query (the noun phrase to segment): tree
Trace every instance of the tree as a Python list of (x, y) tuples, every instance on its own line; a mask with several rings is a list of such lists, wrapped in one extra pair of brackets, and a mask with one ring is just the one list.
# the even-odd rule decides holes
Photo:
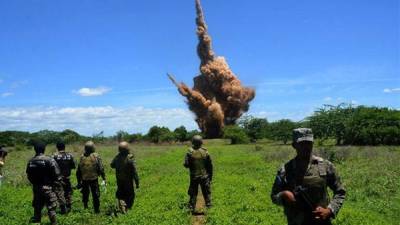
[(252, 141), (266, 137), (267, 127), (268, 129), (268, 123), (267, 119), (261, 118), (255, 118), (251, 116), (242, 117), (244, 118), (239, 121), (239, 126), (241, 126), (245, 131)]
[(268, 137), (274, 140), (281, 141), (285, 144), (292, 138), (292, 132), (296, 127), (296, 123), (288, 119), (283, 119), (272, 123), (270, 123), (268, 131)]
[(246, 133), (244, 129), (236, 125), (229, 125), (231, 126), (226, 126), (223, 131), (224, 133), (224, 138), (229, 139), (231, 140), (231, 144), (242, 144), (249, 143), (250, 141), (250, 140)]
[(177, 141), (182, 142), (187, 141), (188, 139), (188, 133), (185, 127), (183, 126), (181, 126), (179, 127), (174, 130), (174, 134)]
[(117, 132), (115, 136), (115, 137), (118, 142), (125, 141), (129, 141), (130, 137), (129, 133), (125, 131), (120, 130), (120, 131)]
[(164, 141), (168, 141), (169, 142), (174, 140), (174, 134), (166, 127), (162, 127), (154, 126), (150, 128), (149, 131), (146, 136), (149, 140), (150, 141), (154, 143), (159, 143)]

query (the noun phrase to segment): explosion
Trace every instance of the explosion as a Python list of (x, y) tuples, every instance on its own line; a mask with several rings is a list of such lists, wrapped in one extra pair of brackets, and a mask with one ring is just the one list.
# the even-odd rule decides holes
[(249, 110), (249, 102), (255, 97), (255, 93), (254, 89), (242, 86), (240, 81), (231, 70), (226, 62), (224, 57), (219, 57), (215, 55), (212, 49), (211, 38), (208, 33), (201, 5), (200, 0), (196, 0), (196, 14), (197, 34), (199, 41), (197, 48), (197, 53), (201, 61), (200, 68), (200, 74), (194, 78), (194, 88), (189, 88), (185, 83), (177, 83), (173, 77), (168, 74), (168, 76), (177, 87), (181, 95), (186, 97), (189, 108), (196, 116), (196, 121), (201, 131), (205, 134), (207, 138), (217, 138), (222, 136), (222, 131), (225, 125), (230, 125), (235, 124), (236, 120), (245, 112)]

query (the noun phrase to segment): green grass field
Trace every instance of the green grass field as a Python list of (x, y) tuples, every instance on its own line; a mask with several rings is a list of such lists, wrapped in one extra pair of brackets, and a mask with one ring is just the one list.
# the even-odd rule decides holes
[[(114, 172), (110, 169), (109, 164), (117, 151), (116, 147), (104, 146), (98, 147), (97, 151), (101, 156), (106, 167), (108, 183), (107, 190), (102, 189), (100, 215), (94, 215), (92, 209), (84, 210), (80, 198), (80, 191), (74, 191), (74, 202), (72, 212), (66, 216), (58, 216), (59, 224), (86, 224), (90, 225), (113, 224), (191, 224), (191, 215), (184, 206), (187, 200), (188, 173), (182, 165), (187, 146), (179, 145), (147, 146), (135, 144), (134, 148), (141, 185), (137, 193), (134, 209), (126, 215), (112, 216), (106, 214), (116, 205)], [(294, 156), (294, 150), (289, 146), (267, 143), (244, 145), (228, 145), (220, 141), (213, 141), (206, 144), (213, 159), (215, 171), (215, 176), (212, 187), (214, 207), (206, 212), (206, 224), (285, 224), (285, 219), (281, 208), (272, 204), (269, 195), (276, 171), (282, 163)], [(366, 225), (371, 224), (400, 224), (400, 147), (316, 147), (315, 152), (333, 160), (347, 189), (347, 200), (334, 224)], [(5, 171), (6, 179), (0, 190), (0, 225), (27, 224), (33, 212), (31, 205), (32, 193), (25, 175), (26, 163), (33, 154), (32, 150), (12, 151), (6, 161)], [(68, 150), (78, 158), (82, 151), (81, 146), (69, 146)], [(54, 151), (54, 147), (49, 147), (45, 153), (49, 154)], [(45, 215), (42, 221), (47, 223), (48, 219)], [(76, 185), (76, 180), (73, 176), (72, 182)]]

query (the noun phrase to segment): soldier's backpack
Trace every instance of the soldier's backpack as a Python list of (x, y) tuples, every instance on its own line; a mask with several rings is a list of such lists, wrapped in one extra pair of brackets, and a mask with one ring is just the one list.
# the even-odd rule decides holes
[(82, 155), (79, 164), (83, 180), (93, 180), (97, 179), (99, 175), (98, 170), (98, 162), (97, 155), (96, 153), (92, 153), (88, 156)]

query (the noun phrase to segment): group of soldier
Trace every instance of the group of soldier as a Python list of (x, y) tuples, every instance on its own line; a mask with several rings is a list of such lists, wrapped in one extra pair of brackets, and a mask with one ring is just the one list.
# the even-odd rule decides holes
[[(32, 185), (33, 189), (33, 200), (32, 205), (34, 209), (34, 215), (31, 219), (31, 223), (40, 223), (42, 209), (46, 206), (48, 211), (48, 215), (52, 225), (57, 224), (56, 213), (58, 205), (62, 215), (71, 211), (72, 203), (72, 195), (73, 189), (70, 178), (71, 174), (71, 170), (75, 169), (76, 165), (72, 154), (65, 151), (65, 144), (61, 142), (56, 143), (57, 151), (52, 157), (44, 155), (46, 146), (43, 142), (35, 141), (34, 145), (35, 155), (28, 163), (26, 171), (28, 178)], [(76, 171), (77, 183), (76, 188), (81, 190), (84, 209), (88, 209), (89, 195), (91, 194), (95, 213), (100, 213), (100, 198), (99, 177), (102, 177), (102, 185), (106, 185), (106, 178), (102, 161), (99, 155), (95, 152), (96, 148), (92, 141), (87, 141), (84, 147), (84, 152), (81, 156)], [(119, 152), (112, 162), (110, 166), (116, 170), (117, 186), (117, 190), (116, 194), (121, 212), (124, 213), (133, 206), (135, 196), (134, 185), (139, 189), (139, 180), (133, 156), (130, 152), (129, 144), (126, 142), (121, 142), (118, 147)]]
[[(285, 164), (278, 170), (272, 189), (271, 196), (272, 202), (283, 207), (289, 225), (330, 225), (332, 219), (336, 217), (344, 201), (346, 193), (339, 176), (333, 164), (327, 160), (313, 154), (313, 137), (312, 130), (308, 128), (298, 128), (293, 130), (293, 138), (292, 145), (296, 152), (296, 157)], [(72, 187), (70, 179), (71, 170), (75, 168), (75, 163), (72, 155), (65, 151), (65, 144), (61, 142), (56, 144), (58, 152), (51, 157), (44, 156), (45, 146), (41, 141), (34, 144), (35, 155), (28, 163), (26, 172), (33, 188), (33, 199), (34, 215), (30, 221), (35, 222), (40, 222), (42, 209), (46, 204), (51, 224), (56, 224), (56, 209), (59, 204), (62, 214), (70, 212), (72, 204)], [(190, 183), (188, 192), (189, 198), (188, 206), (192, 211), (195, 209), (199, 185), (203, 195), (206, 207), (211, 207), (211, 184), (213, 177), (213, 166), (211, 157), (206, 149), (202, 147), (203, 141), (201, 136), (197, 135), (192, 138), (192, 146), (185, 155), (184, 166), (189, 169)], [(77, 188), (81, 189), (84, 208), (88, 208), (89, 194), (92, 194), (94, 213), (100, 213), (100, 193), (98, 177), (102, 176), (102, 184), (106, 185), (106, 178), (102, 161), (100, 157), (95, 151), (95, 145), (91, 140), (85, 144), (84, 152), (80, 158), (76, 173), (78, 183)], [(135, 197), (135, 191), (134, 186), (139, 189), (139, 179), (133, 156), (130, 152), (130, 148), (128, 142), (121, 142), (118, 147), (119, 153), (112, 161), (110, 166), (116, 171), (117, 188), (116, 195), (120, 212), (125, 213), (132, 208)], [(4, 163), (5, 153), (1, 153), (1, 149), (0, 168)], [(330, 201), (327, 186), (333, 191), (333, 196)]]

